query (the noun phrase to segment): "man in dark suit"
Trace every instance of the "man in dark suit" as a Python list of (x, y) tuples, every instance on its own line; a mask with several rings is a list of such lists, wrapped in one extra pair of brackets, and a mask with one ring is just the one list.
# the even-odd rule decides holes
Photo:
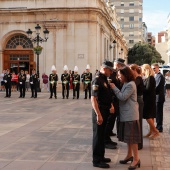
[(9, 69), (7, 69), (5, 74), (4, 75), (3, 79), (5, 83), (6, 94), (5, 98), (9, 97), (10, 99), (11, 95), (11, 84), (12, 74), (11, 74)]
[(156, 87), (156, 120), (157, 124), (156, 128), (160, 131), (158, 132), (163, 132), (163, 107), (165, 100), (164, 90), (165, 80), (164, 76), (160, 73), (159, 69), (159, 65), (156, 63), (154, 64), (152, 64), (152, 68), (155, 74)]
[(26, 77), (26, 73), (25, 75), (23, 70), (21, 70), (21, 74), (20, 72), (18, 79), (20, 91), (20, 95), (19, 98), (25, 98), (25, 87)]
[(38, 79), (38, 75), (36, 73), (35, 69), (32, 70), (32, 75), (30, 77), (30, 82), (32, 95), (31, 98), (37, 98), (37, 93)]

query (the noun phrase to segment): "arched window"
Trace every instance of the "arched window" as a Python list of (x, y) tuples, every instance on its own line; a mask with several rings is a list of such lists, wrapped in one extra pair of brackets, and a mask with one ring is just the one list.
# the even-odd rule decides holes
[(33, 48), (33, 45), (30, 39), (28, 38), (27, 37), (27, 36), (20, 34), (21, 35), (16, 35), (14, 36), (7, 42), (6, 49), (16, 49), (18, 46), (24, 49)]

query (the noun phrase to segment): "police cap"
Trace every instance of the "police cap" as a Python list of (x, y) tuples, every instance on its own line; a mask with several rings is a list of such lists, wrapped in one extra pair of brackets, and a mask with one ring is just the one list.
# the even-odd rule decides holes
[(108, 69), (113, 70), (113, 63), (107, 60), (105, 60), (102, 64), (103, 67), (106, 68), (110, 68)]

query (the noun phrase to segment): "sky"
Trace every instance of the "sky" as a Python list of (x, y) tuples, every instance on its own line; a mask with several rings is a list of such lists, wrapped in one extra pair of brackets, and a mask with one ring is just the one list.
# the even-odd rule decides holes
[(162, 31), (166, 30), (167, 26), (167, 18), (170, 13), (170, 0), (143, 0), (143, 20), (146, 24), (147, 26), (148, 32), (152, 32), (153, 34), (154, 35), (161, 31)]

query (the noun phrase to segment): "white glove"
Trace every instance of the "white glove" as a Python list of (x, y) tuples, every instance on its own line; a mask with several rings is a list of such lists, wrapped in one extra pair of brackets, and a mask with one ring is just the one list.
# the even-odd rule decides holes
[(22, 84), (22, 82), (19, 83)]
[(33, 84), (33, 82), (30, 82), (30, 84)]
[(7, 83), (7, 80), (4, 80), (5, 83)]

